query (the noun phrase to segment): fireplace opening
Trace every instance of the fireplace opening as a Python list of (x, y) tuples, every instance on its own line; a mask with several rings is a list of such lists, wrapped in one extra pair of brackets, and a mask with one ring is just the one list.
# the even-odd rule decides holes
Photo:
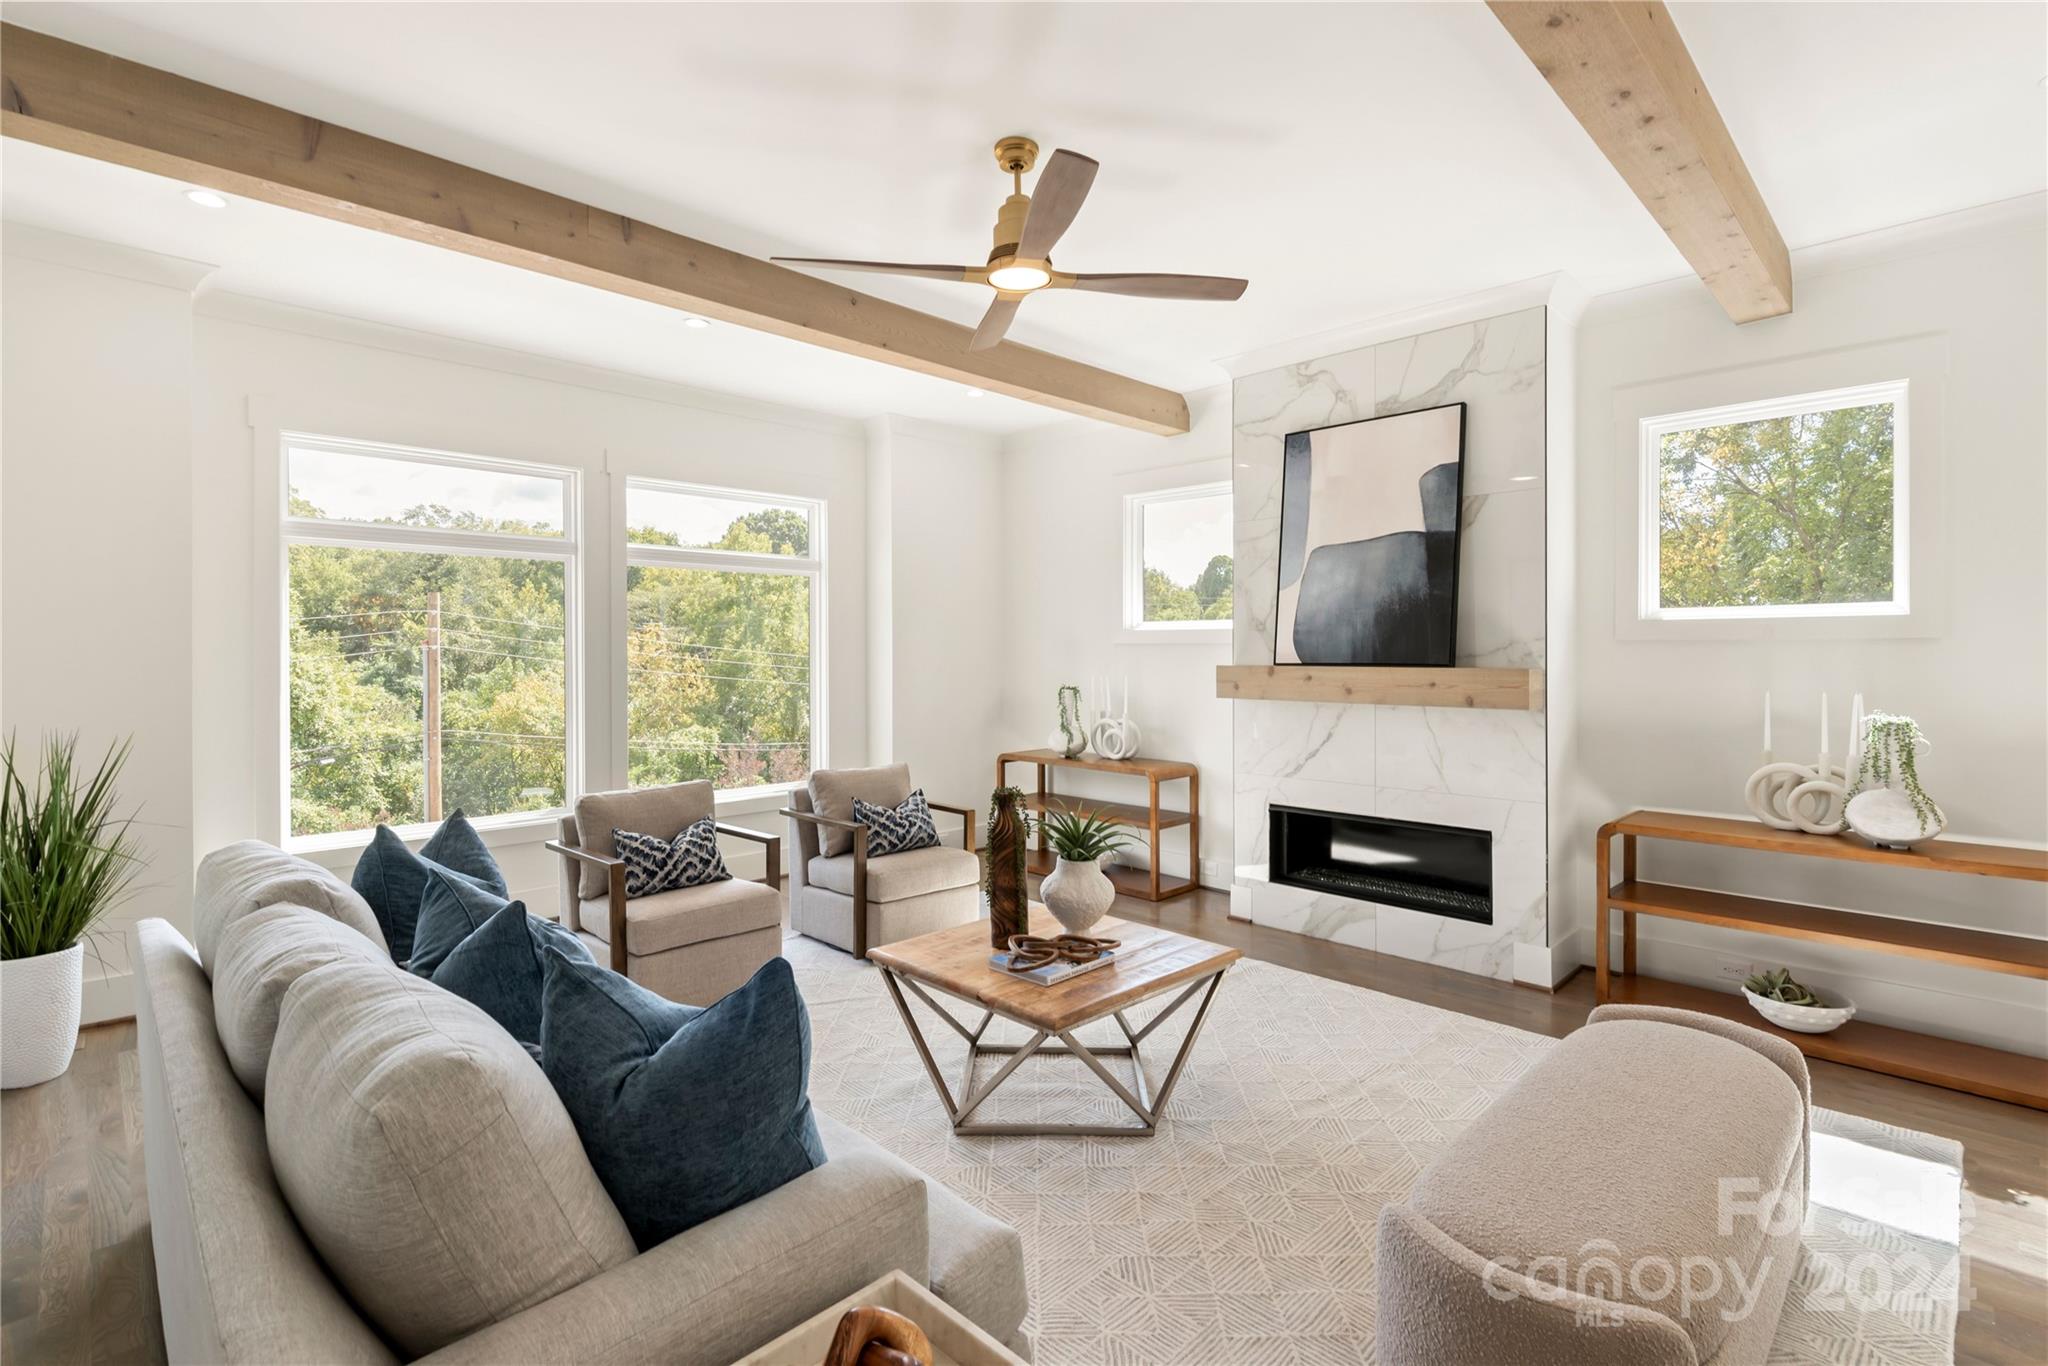
[(1492, 835), (1486, 831), (1269, 804), (1271, 881), (1484, 924), (1492, 924)]

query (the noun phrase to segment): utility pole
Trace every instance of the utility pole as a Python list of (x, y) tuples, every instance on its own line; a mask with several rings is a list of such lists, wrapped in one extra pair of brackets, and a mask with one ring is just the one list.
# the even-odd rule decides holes
[(426, 815), (429, 822), (438, 822), (443, 818), (442, 777), (441, 593), (433, 590), (428, 595), (424, 657), (424, 685), (423, 718), (425, 749)]

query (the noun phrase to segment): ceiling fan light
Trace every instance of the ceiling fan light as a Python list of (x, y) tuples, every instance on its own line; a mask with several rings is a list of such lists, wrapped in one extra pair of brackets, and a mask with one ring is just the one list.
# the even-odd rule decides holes
[(1026, 292), (1044, 287), (1051, 281), (1051, 272), (1042, 266), (1023, 264), (1012, 264), (989, 271), (988, 282), (997, 289), (1009, 292)]

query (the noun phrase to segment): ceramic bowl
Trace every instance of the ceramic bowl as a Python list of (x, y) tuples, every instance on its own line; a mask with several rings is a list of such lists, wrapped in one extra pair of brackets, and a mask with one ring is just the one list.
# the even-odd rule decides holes
[(1744, 994), (1753, 1007), (1769, 1022), (1781, 1028), (1796, 1032), (1816, 1034), (1829, 1033), (1847, 1023), (1855, 1014), (1854, 1003), (1846, 1001), (1837, 1006), (1809, 1006), (1788, 1004), (1761, 996), (1744, 987)]

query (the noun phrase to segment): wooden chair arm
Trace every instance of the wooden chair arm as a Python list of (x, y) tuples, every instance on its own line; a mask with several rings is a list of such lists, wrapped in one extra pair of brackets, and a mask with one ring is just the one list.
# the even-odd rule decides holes
[(782, 808), (778, 814), (816, 826), (840, 829), (850, 832), (864, 830), (868, 828), (853, 821), (827, 817), (815, 812), (801, 812), (791, 808)]
[[(544, 841), (545, 848), (569, 859), (605, 869), (607, 884), (607, 924), (609, 932), (609, 967), (620, 975), (628, 975), (628, 960), (626, 904), (626, 865), (621, 858), (605, 856), (559, 840)], [(580, 915), (574, 907), (565, 907), (572, 929), (580, 929)]]
[(819, 827), (845, 830), (853, 836), (852, 851), (854, 858), (853, 931), (854, 957), (865, 960), (867, 952), (867, 876), (869, 827), (856, 822), (826, 817), (814, 812), (801, 812), (791, 808), (782, 808), (781, 815)]
[(769, 886), (779, 890), (781, 881), (781, 837), (739, 825), (722, 822), (714, 822), (714, 829), (719, 834), (755, 842), (764, 846), (766, 873), (762, 881)]
[(963, 821), (963, 835), (962, 848), (971, 853), (976, 852), (975, 824), (979, 815), (974, 809), (933, 802), (928, 799), (927, 804), (931, 809), (960, 816)]

